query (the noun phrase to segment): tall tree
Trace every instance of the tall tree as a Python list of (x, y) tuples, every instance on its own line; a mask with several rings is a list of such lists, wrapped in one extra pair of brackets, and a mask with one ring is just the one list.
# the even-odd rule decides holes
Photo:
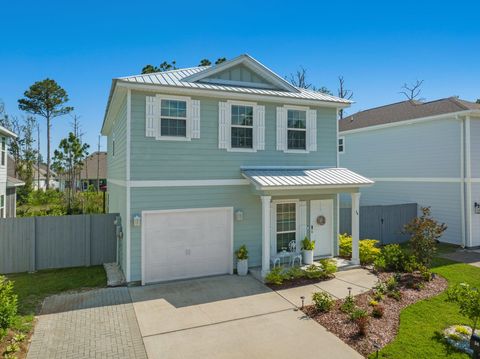
[(88, 154), (89, 144), (82, 144), (79, 138), (72, 132), (70, 132), (67, 138), (62, 139), (59, 145), (59, 149), (54, 151), (54, 159), (52, 167), (60, 174), (66, 177), (70, 185), (68, 191), (68, 213), (71, 213), (71, 206), (72, 200), (77, 188), (76, 183), (77, 174), (81, 169), (85, 158)]
[[(353, 91), (349, 90), (345, 88), (345, 84), (343, 76), (339, 76), (338, 78), (339, 82), (338, 97), (342, 98), (343, 99), (351, 100), (353, 97)], [(339, 114), (340, 119), (343, 119), (344, 110), (342, 109), (340, 109)]]
[(215, 65), (218, 65), (222, 63), (227, 61), (226, 57), (222, 57), (218, 58), (215, 62)]
[(55, 118), (70, 113), (74, 107), (66, 106), (65, 105), (69, 100), (67, 92), (54, 80), (48, 78), (44, 80), (36, 82), (24, 93), (24, 98), (18, 100), (19, 109), (45, 118), (47, 125), (47, 159), (46, 182), (46, 189), (49, 189), (50, 185), (50, 169), (51, 159), (50, 152), (51, 130), (51, 121)]
[(480, 104), (480, 98), (475, 101), (477, 102), (475, 103)]
[(420, 101), (424, 99), (419, 97), (421, 93), (421, 88), (423, 84), (424, 80), (418, 80), (418, 78), (415, 82), (410, 84), (404, 83), (402, 87), (401, 88), (400, 94), (402, 94), (409, 100), (418, 100)]
[(199, 64), (198, 66), (209, 66), (211, 65), (211, 61), (208, 59), (202, 59)]
[(323, 93), (325, 94), (332, 95), (332, 92), (326, 87), (325, 86), (317, 87), (311, 83), (307, 81), (307, 70), (301, 66), (300, 66), (298, 70), (294, 73), (290, 74), (290, 80), (289, 78), (290, 83), (297, 87)]
[(143, 67), (141, 73), (143, 74), (147, 74), (151, 73), (168, 71), (177, 69), (176, 65), (176, 61), (175, 60), (170, 63), (166, 61), (162, 62), (158, 67), (149, 64)]
[(19, 171), (19, 176), (26, 184), (20, 189), (19, 194), (20, 200), (27, 197), (29, 193), (33, 190), (34, 172), (34, 167), (37, 157), (37, 152), (35, 149), (35, 145), (34, 132), (37, 126), (37, 122), (34, 116), (28, 116), (24, 121), (22, 128), (21, 164)]

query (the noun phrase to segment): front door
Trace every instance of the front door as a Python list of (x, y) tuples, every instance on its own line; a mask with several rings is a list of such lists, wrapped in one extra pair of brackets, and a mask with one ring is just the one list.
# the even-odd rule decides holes
[(310, 238), (315, 241), (315, 245), (314, 256), (329, 256), (333, 254), (332, 247), (333, 249), (333, 217), (333, 200), (330, 199), (326, 200), (310, 200)]

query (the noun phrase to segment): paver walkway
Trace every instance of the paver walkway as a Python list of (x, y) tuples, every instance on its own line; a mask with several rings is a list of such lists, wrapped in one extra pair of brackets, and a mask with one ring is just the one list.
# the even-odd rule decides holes
[(113, 358), (126, 359), (147, 358), (145, 350), (128, 289), (125, 286), (121, 288), (107, 288), (80, 293), (55, 295), (46, 299), (34, 333), (27, 357), (27, 359), (101, 358)]

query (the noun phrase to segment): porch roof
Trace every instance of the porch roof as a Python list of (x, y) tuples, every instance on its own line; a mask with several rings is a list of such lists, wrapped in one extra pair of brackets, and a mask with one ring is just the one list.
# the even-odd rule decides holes
[(367, 178), (345, 168), (340, 168), (334, 167), (328, 168), (296, 167), (260, 167), (250, 168), (246, 167), (242, 169), (242, 175), (252, 183), (258, 190), (291, 189), (311, 189), (316, 188), (320, 189), (329, 188), (346, 188), (372, 186), (375, 182)]
[(24, 186), (25, 184), (26, 183), (21, 180), (13, 177), (8, 176), (7, 179), (7, 186), (8, 188), (15, 187)]

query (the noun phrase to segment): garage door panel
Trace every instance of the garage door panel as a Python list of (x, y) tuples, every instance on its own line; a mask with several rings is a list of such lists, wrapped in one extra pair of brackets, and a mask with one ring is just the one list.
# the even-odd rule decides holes
[(144, 276), (143, 280), (145, 283), (227, 273), (231, 272), (233, 258), (232, 249), (232, 239), (233, 213), (232, 208), (209, 208), (205, 209), (184, 210), (168, 212), (162, 211), (143, 214), (143, 230)]

